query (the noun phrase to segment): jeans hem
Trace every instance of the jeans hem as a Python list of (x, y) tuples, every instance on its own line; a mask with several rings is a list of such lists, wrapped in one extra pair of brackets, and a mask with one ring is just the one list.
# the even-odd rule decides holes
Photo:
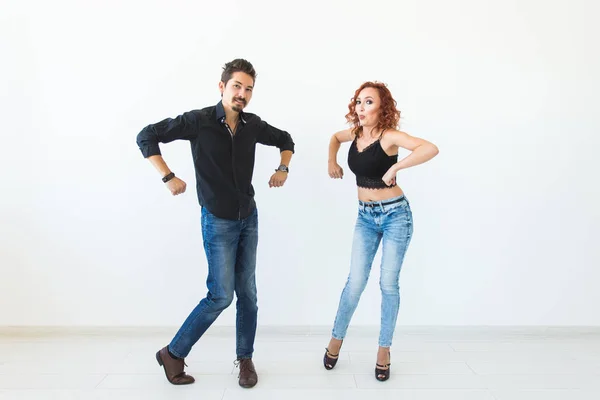
[(167, 347), (168, 352), (169, 352), (173, 355), (179, 358), (185, 358), (185, 356), (183, 356), (179, 353), (177, 351), (173, 351), (172, 347), (169, 344)]

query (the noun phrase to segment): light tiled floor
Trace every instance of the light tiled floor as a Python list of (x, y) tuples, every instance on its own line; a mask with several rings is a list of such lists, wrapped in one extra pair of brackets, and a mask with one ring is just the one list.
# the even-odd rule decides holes
[(560, 400), (600, 399), (600, 329), (562, 328), (398, 328), (392, 352), (392, 377), (384, 384), (374, 379), (374, 364), (377, 347), (377, 331), (372, 329), (354, 329), (345, 340), (338, 365), (330, 372), (322, 367), (322, 356), (329, 337), (326, 329), (276, 329), (262, 328), (257, 335), (254, 360), (259, 374), (259, 383), (254, 389), (242, 389), (237, 384), (237, 370), (234, 365), (234, 336), (231, 328), (213, 328), (196, 345), (187, 360), (189, 373), (196, 377), (196, 384), (182, 387), (170, 386), (154, 357), (155, 352), (169, 341), (172, 330), (28, 331), (0, 329), (0, 400), (80, 399), (85, 400), (157, 399), (246, 400), (285, 399), (335, 400), (374, 399), (379, 397), (407, 400), (441, 399), (446, 400)]

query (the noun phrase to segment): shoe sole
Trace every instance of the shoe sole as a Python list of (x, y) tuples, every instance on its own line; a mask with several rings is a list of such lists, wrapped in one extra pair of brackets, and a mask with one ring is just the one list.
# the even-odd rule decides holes
[(249, 388), (253, 388), (258, 383), (258, 379), (257, 382), (255, 384), (251, 385), (247, 385), (239, 384), (239, 386), (240, 386), (247, 389)]

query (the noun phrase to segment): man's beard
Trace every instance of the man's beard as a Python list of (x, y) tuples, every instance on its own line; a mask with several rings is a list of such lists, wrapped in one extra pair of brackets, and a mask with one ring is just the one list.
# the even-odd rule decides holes
[(235, 102), (236, 99), (234, 99), (234, 101), (232, 103), (232, 110), (236, 112), (241, 112), (245, 106), (246, 104), (246, 102), (242, 100), (238, 99), (242, 104), (241, 105)]

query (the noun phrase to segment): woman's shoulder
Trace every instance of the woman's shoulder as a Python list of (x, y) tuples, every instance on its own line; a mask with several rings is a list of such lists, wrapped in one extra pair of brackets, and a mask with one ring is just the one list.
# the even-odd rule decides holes
[(396, 129), (386, 129), (382, 131), (381, 135), (381, 139), (384, 140), (389, 140), (393, 141), (394, 139), (399, 137), (402, 136), (407, 135), (407, 133)]
[(352, 128), (348, 128), (350, 129), (345, 129), (341, 131), (336, 132), (334, 135), (340, 142), (346, 142), (353, 141), (356, 137), (355, 133), (354, 133)]
[(396, 129), (391, 129), (387, 128), (382, 131), (382, 135), (403, 135), (407, 134), (406, 132)]

